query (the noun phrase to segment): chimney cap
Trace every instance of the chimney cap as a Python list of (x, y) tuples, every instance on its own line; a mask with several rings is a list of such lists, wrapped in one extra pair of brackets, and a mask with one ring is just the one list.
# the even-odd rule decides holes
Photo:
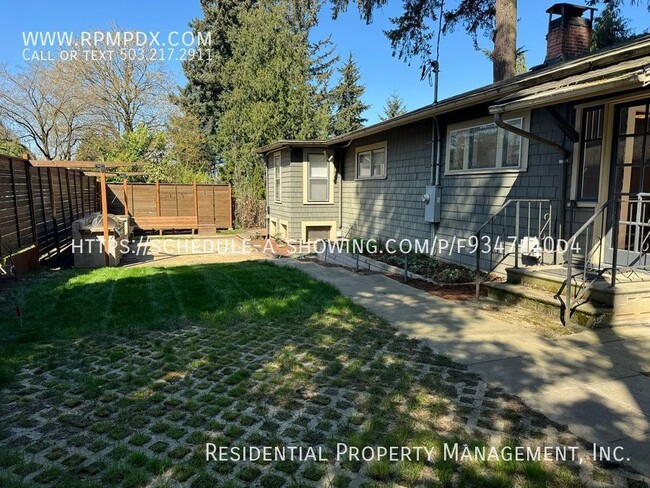
[(550, 14), (565, 15), (571, 17), (581, 17), (585, 12), (590, 10), (592, 15), (594, 11), (598, 10), (597, 8), (574, 4), (566, 3), (556, 3), (549, 8), (546, 12)]

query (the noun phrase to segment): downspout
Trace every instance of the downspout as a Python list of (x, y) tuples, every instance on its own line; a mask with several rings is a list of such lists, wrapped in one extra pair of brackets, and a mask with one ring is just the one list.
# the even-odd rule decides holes
[[(438, 186), (440, 183), (440, 168), (441, 164), (440, 155), (441, 141), (439, 128), (439, 124), (437, 119), (434, 115), (432, 118), (433, 123), (432, 132), (432, 163), (431, 184)], [(435, 163), (435, 175), (433, 168)], [(435, 160), (434, 157), (434, 149), (435, 151)], [(435, 149), (433, 148), (435, 143)]]
[[(431, 165), (430, 184), (436, 186), (440, 186), (440, 168), (441, 164), (440, 153), (441, 140), (440, 135), (439, 124), (437, 119), (434, 115), (432, 118), (432, 130), (431, 153)], [(437, 234), (438, 226), (440, 224), (432, 223), (431, 226), (431, 242), (435, 242)], [(434, 255), (435, 251), (431, 254)]]
[(554, 149), (559, 153), (561, 157), (559, 162), (561, 166), (561, 204), (559, 210), (559, 219), (560, 225), (558, 235), (560, 238), (564, 238), (563, 233), (566, 220), (566, 210), (568, 198), (567, 189), (567, 177), (568, 151), (561, 145), (525, 130), (506, 123), (502, 117), (502, 113), (494, 113), (494, 121), (497, 126), (507, 131), (548, 146)]
[(339, 204), (338, 227), (337, 238), (342, 239), (343, 237), (343, 225), (342, 221), (343, 217), (343, 173), (345, 161), (344, 155), (344, 151), (341, 149), (345, 149), (350, 146), (354, 139), (350, 139), (345, 145), (335, 148), (335, 155), (338, 155), (338, 167), (339, 189)]
[(343, 227), (342, 223), (343, 213), (343, 200), (342, 202), (343, 194), (343, 169), (344, 161), (343, 155), (341, 151), (335, 151), (335, 153), (338, 157), (338, 161), (339, 194), (339, 212), (338, 227), (337, 238), (342, 240), (343, 236)]

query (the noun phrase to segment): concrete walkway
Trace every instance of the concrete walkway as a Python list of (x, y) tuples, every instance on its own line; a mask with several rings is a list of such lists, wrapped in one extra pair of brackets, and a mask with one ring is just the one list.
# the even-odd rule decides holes
[(296, 267), (318, 279), (332, 284), (355, 302), (392, 323), (409, 336), (428, 341), (434, 350), (468, 366), (486, 380), (521, 398), (532, 408), (537, 409), (552, 420), (568, 426), (573, 433), (597, 444), (623, 447), (627, 463), (646, 475), (650, 474), (650, 325), (581, 332), (559, 339), (547, 339), (516, 325), (497, 321), (494, 317), (466, 302), (462, 303), (445, 300), (378, 274), (358, 274), (340, 267), (324, 267), (319, 264), (291, 259), (277, 259), (276, 264)]

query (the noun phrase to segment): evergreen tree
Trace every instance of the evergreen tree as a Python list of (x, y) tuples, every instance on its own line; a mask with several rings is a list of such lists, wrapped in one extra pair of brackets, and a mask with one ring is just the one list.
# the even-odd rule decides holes
[(403, 114), (407, 112), (407, 109), (403, 99), (395, 92), (393, 92), (389, 96), (383, 109), (383, 114), (379, 114), (379, 118), (382, 120), (386, 120)]
[(220, 115), (220, 101), (224, 88), (221, 73), (225, 65), (232, 56), (232, 49), (230, 33), (240, 25), (239, 17), (241, 12), (249, 9), (254, 4), (254, 0), (201, 0), (201, 6), (203, 13), (203, 17), (192, 20), (190, 26), (195, 34), (200, 33), (209, 34), (211, 42), (209, 46), (201, 46), (201, 50), (197, 56), (187, 58), (183, 63), (184, 73), (188, 80), (187, 84), (182, 90), (179, 100), (185, 109), (199, 120), (200, 126), (210, 134), (214, 135)]
[(339, 68), (340, 78), (338, 85), (332, 90), (332, 98), (334, 105), (335, 112), (331, 124), (331, 133), (337, 135), (345, 133), (361, 128), (367, 119), (362, 117), (362, 113), (369, 108), (369, 105), (364, 104), (361, 98), (366, 88), (360, 82), (360, 74), (351, 52), (346, 62)]
[[(437, 42), (439, 31), (443, 34), (450, 32), (460, 23), (475, 40), (480, 31), (488, 35), (494, 40), (494, 48), (492, 57), (495, 81), (507, 78), (514, 75), (516, 67), (517, 0), (403, 0), (402, 11), (398, 16), (391, 18), (392, 28), (385, 31), (393, 49), (393, 53), (403, 60), (419, 57), (422, 61), (422, 78), (426, 77), (431, 71), (437, 68)], [(362, 17), (367, 23), (371, 22), (374, 11), (384, 6), (387, 0), (333, 0), (333, 18), (337, 17), (338, 13), (345, 10), (350, 2), (356, 3)]]
[(220, 172), (223, 179), (233, 184), (233, 191), (236, 204), (236, 218), (239, 225), (246, 226), (258, 224), (264, 195), (264, 166), (255, 152), (256, 148), (279, 139), (309, 139), (325, 137), (329, 113), (326, 106), (319, 106), (312, 77), (313, 61), (310, 55), (313, 51), (308, 39), (309, 30), (302, 14), (295, 9), (293, 2), (277, 1), (259, 5), (239, 15), (240, 26), (228, 32), (233, 55), (224, 65), (219, 81), (225, 89), (218, 104), (220, 116), (216, 134), (216, 146), (222, 165)]
[(605, 48), (623, 41), (631, 37), (631, 31), (629, 27), (629, 20), (623, 17), (620, 10), (611, 4), (608, 4), (599, 16), (595, 20), (592, 34), (591, 49), (596, 50)]

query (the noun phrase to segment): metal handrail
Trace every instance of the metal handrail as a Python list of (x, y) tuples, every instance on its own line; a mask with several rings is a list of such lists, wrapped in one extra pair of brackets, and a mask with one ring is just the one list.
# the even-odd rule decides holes
[[(525, 203), (529, 204), (528, 215), (528, 230), (530, 234), (530, 204), (535, 203), (540, 203), (540, 212), (538, 226), (539, 239), (548, 226), (550, 230), (552, 219), (552, 200), (548, 199), (507, 199), (504, 204), (481, 225), (475, 233), (477, 245), (476, 254), (476, 267), (475, 271), (476, 285), (476, 298), (480, 299), (481, 271), (480, 263), (481, 255), (480, 243), (481, 241), (481, 234), (486, 227), (494, 222), (495, 218), (501, 215), (510, 205), (515, 204), (515, 232), (516, 236), (515, 243), (515, 268), (519, 268), (519, 243), (521, 203)], [(542, 227), (541, 220), (541, 203), (549, 203), (549, 212), (543, 217), (548, 217), (546, 222)]]
[[(605, 225), (605, 213), (612, 205), (614, 211), (611, 219), (612, 227), (611, 249), (612, 253), (611, 266), (611, 280), (610, 287), (615, 288), (617, 279), (618, 265), (618, 240), (622, 200), (612, 198), (597, 208), (594, 213), (574, 234), (566, 243), (567, 254), (566, 258), (567, 272), (565, 284), (565, 306), (563, 318), (565, 325), (569, 323), (571, 315), (574, 298), (572, 294), (573, 268), (573, 250), (581, 235), (586, 234), (585, 246), (590, 246), (589, 230), (600, 217), (601, 219), (601, 236), (598, 251), (603, 254), (603, 233)], [(579, 300), (587, 290), (587, 267), (591, 258), (595, 254), (596, 249), (591, 250), (588, 255), (586, 249), (583, 270), (582, 290), (576, 293), (575, 302)], [(636, 220), (628, 223), (637, 226), (642, 225), (641, 208), (645, 199), (650, 198), (650, 193), (637, 193), (636, 198), (637, 203)], [(640, 234), (637, 230), (635, 237), (635, 249), (637, 249)], [(598, 276), (601, 276), (605, 269), (599, 265)], [(558, 292), (557, 297), (561, 297), (562, 289)]]
[[(573, 276), (573, 250), (579, 237), (586, 233), (591, 226), (596, 222), (599, 217), (602, 218), (603, 214), (616, 199), (612, 199), (603, 204), (595, 210), (594, 214), (580, 227), (566, 243), (567, 254), (566, 258), (567, 270), (565, 297), (564, 322), (565, 326), (569, 323), (571, 315), (572, 287), (571, 285)], [(586, 274), (587, 259), (585, 255), (585, 261), (583, 273)], [(616, 260), (615, 251), (613, 260)], [(612, 263), (615, 270), (615, 263)], [(559, 291), (558, 296), (562, 293)]]

